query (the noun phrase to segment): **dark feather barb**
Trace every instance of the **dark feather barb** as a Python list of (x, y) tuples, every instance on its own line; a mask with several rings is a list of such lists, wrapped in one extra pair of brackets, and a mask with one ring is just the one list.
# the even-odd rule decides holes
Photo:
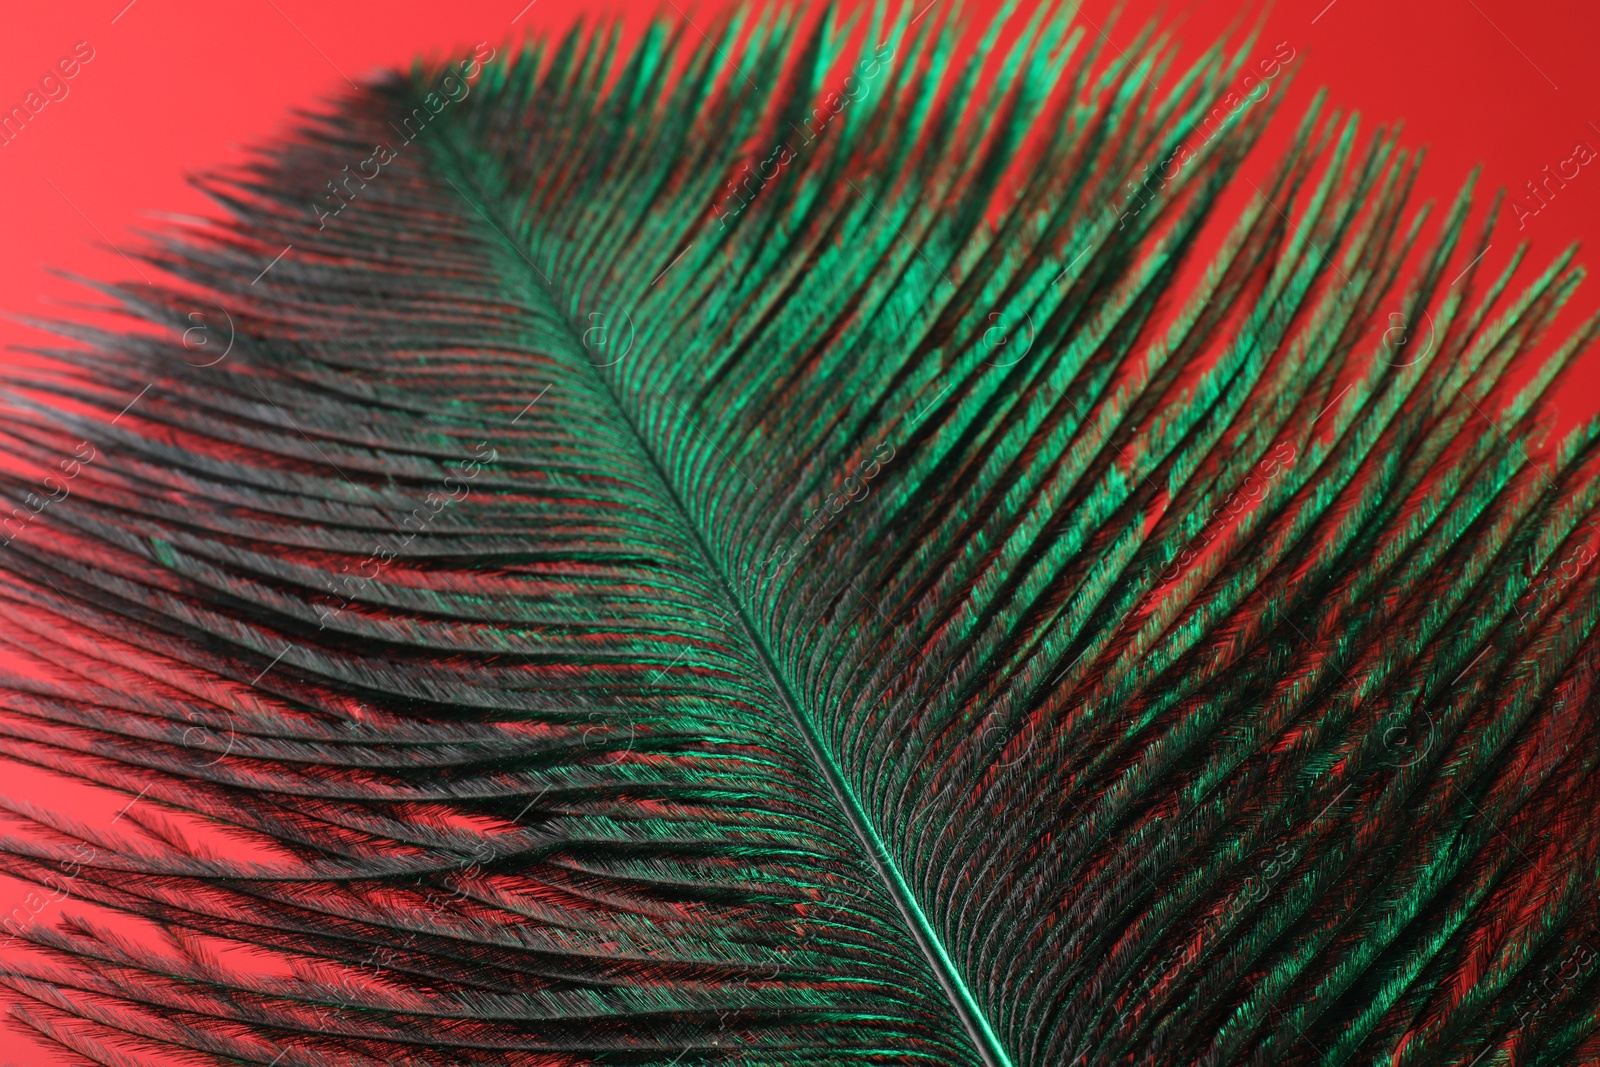
[[(1479, 274), (1496, 210), (1470, 238), (1471, 184), (1436, 224), (1410, 205), (1418, 157), (1314, 105), (1269, 174), (1241, 171), (1277, 100), (1229, 110), (1229, 86), (1259, 45), (1212, 50), (1185, 72), (1153, 27), (1115, 56), (1051, 6), (958, 63), (953, 20), (738, 15), (696, 36), (662, 23), (624, 50), (614, 27), (397, 76), (354, 93), (237, 174), (203, 179), (226, 218), (155, 237), (145, 255), (173, 284), (100, 288), (157, 332), (61, 331), (88, 346), (8, 373), (0, 634), (8, 653), (0, 755), (123, 797), (106, 823), (5, 799), (4, 870), (70, 900), (55, 924), (26, 901), (0, 922), (17, 941), (0, 966), (21, 1022), (93, 1062), (119, 1065), (138, 1049), (250, 1064), (644, 1064), (1579, 1063), (1598, 1058), (1596, 939), (1595, 512), (1600, 425), (1541, 450), (1551, 392), (1600, 327), (1592, 318), (1538, 367), (1534, 352), (1583, 274), (1568, 253), (1518, 291), (1522, 253), (1485, 285)], [(1220, 197), (1256, 179), (1255, 197), (1218, 245)]]

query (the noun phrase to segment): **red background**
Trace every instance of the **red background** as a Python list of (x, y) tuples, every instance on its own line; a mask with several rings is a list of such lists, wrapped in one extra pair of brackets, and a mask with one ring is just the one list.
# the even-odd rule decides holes
[[(622, 15), (636, 26), (655, 13), (676, 19), (678, 7), (702, 27), (723, 4), (712, 0), (586, 4), (572, 0), (344, 0), (336, 4), (309, 0), (89, 0), (79, 3), (5, 3), (0, 9), (0, 110), (10, 110), (81, 40), (95, 49), (62, 100), (48, 104), (0, 154), (0, 202), (5, 205), (0, 273), (0, 359), (20, 359), (10, 346), (50, 344), (50, 337), (10, 317), (74, 315), (60, 305), (94, 297), (55, 270), (105, 279), (138, 279), (136, 269), (107, 243), (131, 252), (141, 242), (137, 232), (161, 225), (151, 213), (212, 214), (209, 202), (185, 182), (186, 175), (241, 160), (243, 146), (270, 140), (289, 128), (292, 109), (313, 107), (379, 68), (407, 63), (415, 55), (464, 51), (485, 40), (499, 48), (526, 33), (565, 29), (575, 18)], [(1266, 17), (1259, 54), (1284, 40), (1297, 52), (1296, 71), (1271, 149), (1319, 87), (1327, 86), (1333, 106), (1360, 111), (1371, 124), (1405, 121), (1405, 142), (1430, 150), (1419, 194), (1446, 203), (1475, 164), (1483, 165), (1482, 190), (1517, 189), (1570, 155), (1579, 140), (1600, 149), (1600, 67), (1592, 55), (1600, 18), (1591, 0), (1532, 4), (1515, 0), (1282, 0)], [(1592, 249), (1600, 238), (1600, 165), (1590, 165), (1519, 231), (1514, 211), (1503, 217), (1483, 266), (1498, 271), (1520, 239), (1531, 241), (1535, 268), (1575, 240)], [(1153, 0), (1129, 0), (1118, 24), (1107, 23), (1111, 0), (1088, 0), (1083, 18), (1115, 46), (1127, 44), (1143, 21), (1158, 14), (1191, 57), (1216, 38), (1254, 24), (1261, 9), (1212, 0), (1158, 9)], [(7, 767), (0, 794), (62, 807), (104, 826), (124, 800), (86, 798), (40, 772)], [(1583, 358), (1558, 397), (1562, 428), (1600, 411), (1600, 356)], [(36, 1046), (16, 1024), (0, 1024), (0, 1062), (25, 1067), (72, 1062)], [(1560, 319), (1567, 330), (1600, 302), (1600, 287), (1590, 284)], [(25, 897), (29, 887), (0, 878), (0, 912)], [(982, 0), (966, 10), (978, 22), (998, 4)], [(935, 0), (932, 18), (957, 0)]]
[[(575, 19), (622, 15), (636, 25), (656, 13), (675, 18), (680, 9), (703, 28), (726, 0), (449, 0), (343, 0), (336, 4), (296, 0), (133, 0), (89, 0), (64, 4), (4, 2), (0, 54), (0, 111), (17, 104), (76, 42), (88, 40), (96, 55), (71, 82), (68, 98), (50, 104), (0, 154), (0, 203), (4, 204), (4, 255), (0, 257), (0, 311), (22, 316), (61, 315), (60, 302), (86, 299), (86, 290), (52, 271), (119, 279), (139, 276), (106, 242), (128, 251), (139, 244), (137, 231), (161, 225), (154, 212), (208, 214), (210, 205), (184, 176), (241, 159), (243, 147), (284, 133), (295, 107), (312, 107), (379, 68), (488, 41), (499, 47), (525, 33), (565, 29)], [(1276, 130), (1283, 135), (1317, 88), (1327, 86), (1334, 106), (1357, 110), (1372, 124), (1405, 121), (1406, 142), (1430, 151), (1419, 193), (1446, 201), (1476, 163), (1485, 168), (1481, 190), (1516, 189), (1567, 157), (1580, 139), (1600, 149), (1600, 67), (1593, 56), (1600, 11), (1578, 0), (1532, 4), (1501, 0), (1282, 0), (1267, 16), (1259, 53), (1284, 40), (1297, 52), (1296, 74)], [(1541, 264), (1574, 240), (1592, 248), (1600, 234), (1600, 166), (1590, 165), (1520, 232), (1508, 211), (1483, 266), (1498, 269), (1520, 238), (1533, 243), (1533, 264)], [(1220, 0), (1175, 4), (1163, 13), (1154, 0), (1126, 0), (1120, 23), (1107, 25), (1112, 0), (1085, 0), (1084, 19), (1106, 29), (1113, 45), (1126, 44), (1145, 20), (1156, 16), (1183, 41), (1189, 57), (1218, 37), (1253, 24), (1261, 8)], [(1567, 383), (1560, 402), (1563, 426), (1600, 411), (1600, 362), (1591, 354)], [(49, 343), (46, 335), (9, 319), (0, 320), (0, 346)], [(1600, 300), (1587, 285), (1561, 322), (1568, 327)], [(975, 23), (999, 6), (996, 0), (977, 0), (966, 8)], [(937, 17), (958, 0), (936, 0), (926, 17)]]

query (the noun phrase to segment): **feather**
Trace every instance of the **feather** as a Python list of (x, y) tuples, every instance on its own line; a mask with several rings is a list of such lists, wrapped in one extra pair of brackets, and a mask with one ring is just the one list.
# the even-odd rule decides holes
[(954, 19), (739, 13), (709, 29), (659, 22), (629, 47), (611, 25), (399, 73), (354, 92), (239, 171), (202, 180), (225, 215), (159, 235), (145, 254), (167, 285), (100, 287), (146, 327), (123, 335), (62, 326), (83, 345), (9, 371), (0, 637), (7, 649), (0, 755), (132, 800), (103, 826), (9, 798), (0, 867), (70, 899), (59, 922), (14, 909), (0, 975), (23, 1023), (91, 1062), (133, 1064), (145, 1053), (238, 1064), (1114, 1064), (1585, 1062), (1597, 1046), (1595, 637), (1597, 424), (1544, 448), (1551, 391), (1600, 326), (1593, 317), (1542, 363), (1534, 352), (1582, 276), (1569, 252), (1528, 282), (1479, 275), (1496, 209), (1472, 237), (1470, 183), (1436, 225), (1410, 203), (1419, 157), (1316, 104), (1235, 221), (1221, 208), (1276, 104), (1227, 102), (1255, 40), (1177, 70), (1175, 46), (1152, 28), (1114, 56), (1052, 5), (1000, 19), (968, 59)]

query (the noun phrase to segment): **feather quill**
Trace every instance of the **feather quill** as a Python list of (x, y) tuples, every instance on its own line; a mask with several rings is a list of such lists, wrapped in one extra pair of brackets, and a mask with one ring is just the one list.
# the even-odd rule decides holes
[(205, 181), (226, 216), (161, 237), (145, 256), (173, 280), (166, 288), (103, 287), (153, 333), (61, 328), (85, 346), (9, 372), (6, 492), (20, 502), (0, 555), (0, 637), (19, 666), (3, 679), (0, 754), (136, 800), (106, 827), (9, 799), (0, 866), (72, 899), (61, 922), (7, 921), (26, 949), (0, 962), (21, 1021), (94, 1063), (133, 1063), (141, 1050), (243, 1064), (904, 1064), (1583, 1063), (1596, 1050), (1595, 829), (1596, 424), (1541, 452), (1550, 392), (1599, 327), (1593, 318), (1538, 367), (1531, 354), (1583, 274), (1567, 254), (1523, 288), (1478, 274), (1490, 224), (1469, 238), (1470, 185), (1431, 230), (1409, 202), (1418, 158), (1316, 105), (1203, 270), (1189, 273), (1276, 102), (1229, 112), (1223, 99), (1255, 42), (1174, 72), (1175, 46), (1152, 29), (1115, 56), (1049, 5), (1016, 24), (1007, 12), (966, 60), (954, 19), (736, 14), (700, 38), (662, 22), (625, 49), (614, 26), (399, 74), (353, 93), (242, 171)]

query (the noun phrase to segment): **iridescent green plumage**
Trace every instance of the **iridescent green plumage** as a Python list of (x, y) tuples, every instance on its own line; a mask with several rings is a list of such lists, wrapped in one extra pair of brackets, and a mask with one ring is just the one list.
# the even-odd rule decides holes
[[(856, 25), (781, 13), (697, 30), (658, 24), (624, 55), (609, 29), (491, 62), (482, 56), (365, 89), (242, 174), (210, 183), (230, 218), (172, 239), (150, 258), (186, 285), (112, 290), (171, 337), (97, 335), (43, 376), (18, 372), (5, 449), (41, 468), (88, 440), (96, 457), (0, 556), (0, 634), (29, 666), (6, 681), (0, 752), (141, 798), (108, 830), (17, 807), (5, 868), (168, 930), (133, 943), (91, 926), (18, 928), (39, 948), (0, 969), (36, 1026), (66, 1042), (155, 1043), (232, 1063), (783, 1064), (1435, 1063), (1580, 1062), (1598, 1051), (1590, 933), (1596, 863), (1592, 528), (1596, 426), (1530, 459), (1560, 372), (1593, 336), (1594, 320), (1519, 390), (1510, 385), (1581, 274), (1565, 256), (1511, 301), (1511, 266), (1484, 290), (1465, 192), (1436, 229), (1406, 211), (1416, 158), (1315, 108), (1214, 255), (1217, 207), (1275, 106), (1231, 97), (1242, 70), (1268, 70), (1255, 40), (1180, 72), (1154, 32), (1115, 55), (1050, 7), (957, 64), (953, 24), (878, 12)], [(240, 859), (150, 815), (158, 808), (205, 817), (252, 848)], [(225, 359), (193, 350), (195, 316), (233, 331)]]

